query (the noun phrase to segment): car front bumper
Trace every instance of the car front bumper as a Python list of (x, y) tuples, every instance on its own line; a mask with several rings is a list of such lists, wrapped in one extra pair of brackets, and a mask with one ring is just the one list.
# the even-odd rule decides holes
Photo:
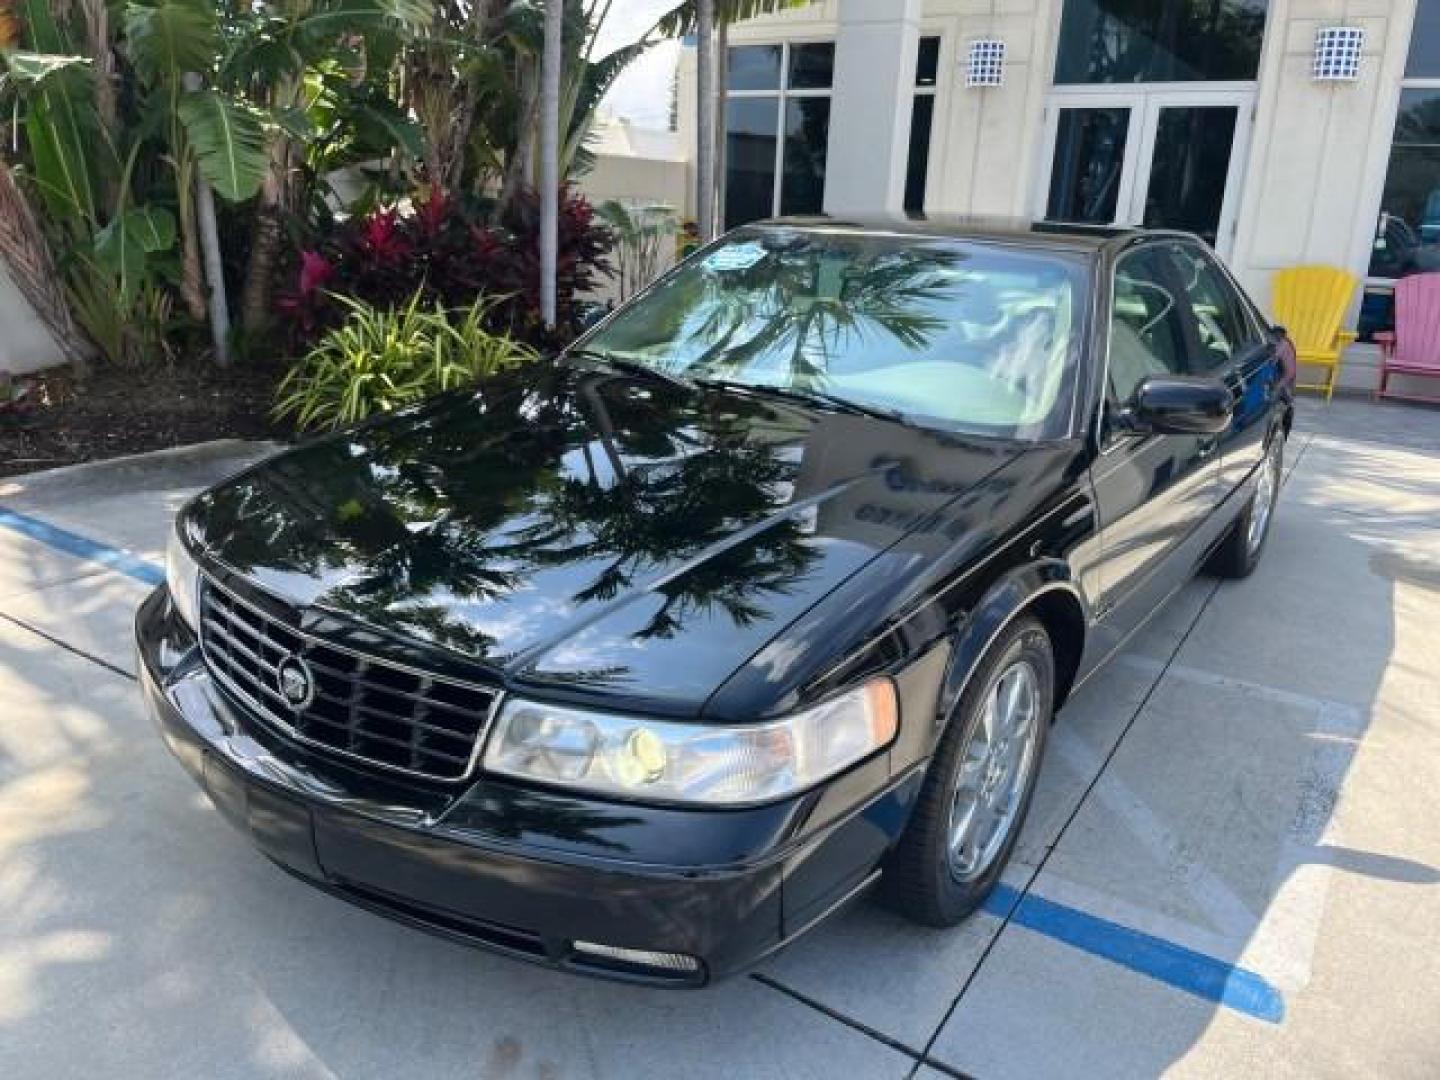
[(161, 587), (142, 605), (136, 623), (140, 683), (147, 708), (172, 751), (224, 815), (282, 868), (353, 903), (445, 936), (543, 964), (595, 975), (669, 985), (699, 985), (744, 969), (799, 935), (873, 882), (919, 791), (920, 769), (892, 780), (884, 755), (818, 790), (784, 804), (743, 810), (703, 811), (641, 807), (515, 787), (482, 778), (466, 791), (445, 793), (404, 787), (286, 745), (222, 693), (207, 674), (190, 635)]

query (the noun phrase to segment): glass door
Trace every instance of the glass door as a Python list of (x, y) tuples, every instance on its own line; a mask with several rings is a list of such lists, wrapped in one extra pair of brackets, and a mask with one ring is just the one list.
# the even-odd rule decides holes
[(1215, 92), (1150, 93), (1146, 100), (1145, 140), (1138, 156), (1137, 169), (1144, 182), (1137, 184), (1128, 222), (1151, 227), (1176, 228), (1196, 233), (1225, 255), (1234, 236), (1245, 150), (1248, 146), (1253, 92)]
[(1073, 95), (1055, 99), (1048, 115), (1048, 143), (1051, 148), (1049, 176), (1045, 185), (1041, 215), (1047, 220), (1074, 223), (1109, 225), (1126, 221), (1133, 198), (1135, 166), (1140, 140), (1136, 118), (1144, 109), (1139, 97), (1123, 98), (1116, 95)]
[(1044, 179), (1041, 214), (1052, 221), (1176, 228), (1199, 234), (1224, 255), (1232, 241), (1250, 122), (1252, 91), (1137, 91), (1128, 88), (1124, 91), (1056, 94), (1047, 115), (1048, 173)]

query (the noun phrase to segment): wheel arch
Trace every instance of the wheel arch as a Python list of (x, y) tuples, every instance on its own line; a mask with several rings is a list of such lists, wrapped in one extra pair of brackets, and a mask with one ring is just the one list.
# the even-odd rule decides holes
[(967, 687), (975, 669), (997, 639), (1015, 621), (1028, 615), (1038, 618), (1051, 640), (1056, 666), (1054, 705), (1057, 710), (1065, 701), (1076, 680), (1084, 651), (1090, 609), (1064, 563), (1053, 561), (1021, 568), (1000, 579), (988, 590), (958, 627), (937, 711), (937, 731), (944, 726)]

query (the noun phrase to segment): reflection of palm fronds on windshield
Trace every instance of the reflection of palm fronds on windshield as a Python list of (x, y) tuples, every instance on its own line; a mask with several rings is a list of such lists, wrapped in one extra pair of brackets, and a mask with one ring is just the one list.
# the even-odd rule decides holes
[(831, 357), (854, 342), (888, 337), (906, 350), (922, 350), (946, 324), (934, 311), (936, 305), (957, 299), (958, 281), (947, 270), (964, 257), (959, 252), (924, 248), (910, 251), (885, 250), (864, 261), (848, 262), (828, 283), (824, 252), (809, 250), (774, 253), (739, 282), (717, 274), (707, 280), (703, 318), (694, 336), (712, 343), (700, 357), (684, 366), (690, 373), (714, 373), (729, 376), (763, 365), (767, 360), (784, 360), (792, 384), (820, 383), (828, 376)]

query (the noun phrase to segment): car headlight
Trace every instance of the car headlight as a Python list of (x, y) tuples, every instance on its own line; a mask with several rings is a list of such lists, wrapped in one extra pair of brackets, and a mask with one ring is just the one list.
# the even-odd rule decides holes
[(171, 531), (166, 553), (166, 583), (176, 610), (191, 629), (199, 631), (199, 566), (186, 547), (178, 526)]
[(652, 720), (590, 711), (520, 699), (509, 699), (499, 714), (485, 752), (484, 767), (490, 772), (609, 795), (660, 801), (710, 805), (742, 805), (777, 800), (812, 786), (888, 745), (897, 731), (898, 711), (895, 688), (889, 678), (876, 678), (854, 690), (779, 720), (740, 725), (716, 725)]

